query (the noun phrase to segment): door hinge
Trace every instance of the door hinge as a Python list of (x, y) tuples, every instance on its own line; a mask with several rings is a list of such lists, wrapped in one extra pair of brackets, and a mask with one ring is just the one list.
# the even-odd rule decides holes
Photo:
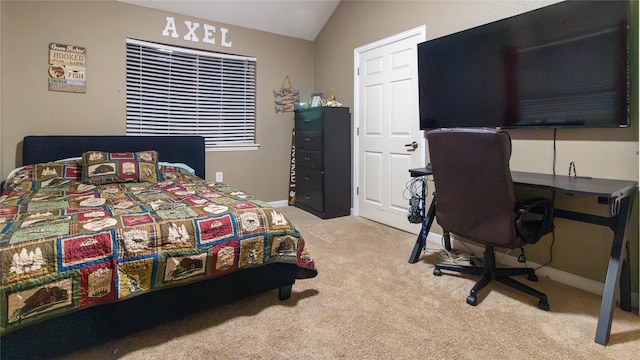
[(359, 193), (359, 187), (356, 187), (356, 194), (358, 197)]
[(357, 71), (357, 76), (361, 75), (360, 74), (359, 71), (360, 69), (358, 66)]
[(356, 130), (356, 135), (359, 136), (359, 127), (357, 127)]

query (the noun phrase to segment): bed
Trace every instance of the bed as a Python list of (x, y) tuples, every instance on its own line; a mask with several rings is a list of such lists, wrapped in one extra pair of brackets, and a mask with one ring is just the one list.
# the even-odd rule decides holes
[[(278, 289), (280, 301), (290, 298), (295, 279), (314, 278), (318, 271), (302, 236), (282, 213), (243, 191), (227, 184), (205, 181), (205, 140), (199, 136), (153, 137), (106, 136), (27, 136), (22, 143), (22, 164), (3, 182), (0, 200), (0, 244), (1, 276), (0, 299), (0, 333), (3, 338), (22, 331), (24, 336), (37, 325), (40, 332), (53, 320), (62, 319), (59, 328), (76, 323), (71, 316), (97, 308), (131, 304), (131, 313), (142, 317), (158, 315), (148, 306), (151, 301), (154, 308), (163, 309), (157, 293), (174, 294), (166, 296), (205, 299), (212, 294), (235, 297)], [(112, 314), (123, 314), (124, 308), (116, 308)]]

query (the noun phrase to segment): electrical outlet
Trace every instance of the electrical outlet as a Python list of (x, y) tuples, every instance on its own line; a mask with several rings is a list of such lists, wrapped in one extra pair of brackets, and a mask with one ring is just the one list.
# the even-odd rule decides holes
[(216, 172), (216, 180), (214, 181), (218, 182), (222, 182), (223, 180), (223, 172)]

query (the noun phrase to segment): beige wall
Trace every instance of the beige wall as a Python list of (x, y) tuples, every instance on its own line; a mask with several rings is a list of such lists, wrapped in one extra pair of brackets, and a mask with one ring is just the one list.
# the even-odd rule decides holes
[[(324, 28), (314, 42), (314, 91), (329, 93), (333, 87), (338, 100), (353, 109), (353, 97), (354, 49), (419, 26), (426, 25), (428, 40), (551, 4), (558, 1), (343, 1), (338, 6)], [(627, 129), (589, 129), (557, 130), (557, 174), (565, 174), (570, 161), (575, 161), (579, 175), (596, 177), (638, 180), (638, 62), (637, 34), (638, 22), (638, 5), (635, 1), (632, 10), (632, 63), (633, 94), (631, 127)], [(558, 219), (551, 267), (604, 283), (610, 249), (612, 232), (604, 227)], [(511, 164), (513, 170), (552, 173), (553, 129), (510, 131), (513, 139), (513, 154)], [(636, 197), (629, 236), (631, 247), (634, 291), (638, 292), (638, 202)], [(527, 256), (530, 261), (542, 264), (548, 260), (551, 237), (547, 236), (536, 245), (527, 247)], [(594, 199), (558, 195), (557, 206), (574, 206), (599, 212)], [(433, 231), (442, 232), (438, 226), (434, 226)]]
[[(223, 171), (225, 182), (241, 187), (266, 201), (286, 200), (288, 195), (289, 165), (293, 113), (274, 113), (273, 89), (281, 86), (284, 76), (288, 75), (296, 88), (300, 89), (303, 96), (309, 97), (312, 90), (312, 42), (145, 8), (113, 1), (46, 1), (40, 2), (18, 1), (2, 1), (2, 116), (0, 120), (1, 167), (3, 177), (20, 162), (20, 140), (27, 135), (56, 134), (125, 134), (125, 41), (127, 37), (188, 47), (257, 57), (257, 141), (260, 145), (259, 151), (223, 152), (207, 152), (207, 179), (215, 179), (215, 171)], [(47, 90), (48, 46), (52, 42), (87, 47), (87, 87), (85, 95), (51, 91)], [(232, 42), (232, 47), (222, 47), (218, 29), (215, 45), (187, 41), (182, 38), (187, 33), (184, 20), (206, 24), (229, 29), (227, 40)], [(177, 39), (162, 36), (167, 16), (173, 16), (181, 37)]]

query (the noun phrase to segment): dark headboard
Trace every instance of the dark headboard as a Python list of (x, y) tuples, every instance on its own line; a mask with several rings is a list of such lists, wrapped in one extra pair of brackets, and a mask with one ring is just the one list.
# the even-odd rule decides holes
[(173, 162), (182, 162), (193, 168), (198, 176), (204, 179), (206, 175), (205, 170), (205, 142), (203, 137), (199, 136), (63, 136), (55, 135), (53, 136), (26, 136), (23, 141), (23, 165), (33, 164), (81, 156), (83, 152), (94, 150), (110, 152), (130, 152), (150, 150), (156, 150), (159, 154), (160, 161)]

